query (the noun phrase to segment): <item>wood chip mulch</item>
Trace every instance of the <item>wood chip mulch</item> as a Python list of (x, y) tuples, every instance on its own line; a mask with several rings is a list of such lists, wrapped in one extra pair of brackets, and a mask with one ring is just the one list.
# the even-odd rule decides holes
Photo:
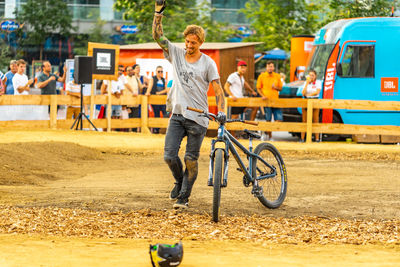
[(202, 240), (235, 240), (259, 242), (268, 242), (284, 244), (310, 243), (319, 244), (389, 244), (400, 245), (400, 219), (386, 220), (352, 220), (306, 216), (291, 218), (276, 218), (256, 215), (252, 216), (222, 216), (220, 222), (214, 223), (209, 215), (191, 214), (171, 210), (159, 211), (153, 211), (148, 209), (133, 211), (129, 213), (118, 212), (93, 211), (81, 209), (67, 209), (51, 207), (45, 208), (30, 208), (0, 207), (0, 234), (34, 234), (56, 236), (102, 238), (162, 239)]

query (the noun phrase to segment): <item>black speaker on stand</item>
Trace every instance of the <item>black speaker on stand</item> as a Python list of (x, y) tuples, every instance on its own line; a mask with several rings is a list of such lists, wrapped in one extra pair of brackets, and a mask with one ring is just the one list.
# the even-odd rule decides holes
[(96, 131), (99, 131), (94, 125), (89, 118), (83, 111), (83, 84), (92, 84), (93, 64), (93, 58), (89, 56), (75, 56), (74, 61), (74, 82), (81, 85), (80, 109), (80, 112), (71, 127), (72, 130), (76, 124), (75, 130), (83, 130), (83, 118), (86, 118)]

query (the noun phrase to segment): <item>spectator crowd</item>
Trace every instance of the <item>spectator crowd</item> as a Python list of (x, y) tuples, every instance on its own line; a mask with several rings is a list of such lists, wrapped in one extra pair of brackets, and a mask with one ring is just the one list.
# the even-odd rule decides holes
[[(50, 61), (43, 61), (41, 67), (35, 70), (33, 78), (29, 79), (26, 73), (27, 63), (23, 59), (10, 61), (9, 70), (5, 74), (0, 71), (0, 95), (20, 95), (37, 94), (48, 95), (63, 94), (81, 98), (81, 85), (76, 84), (72, 81), (66, 82), (66, 67), (64, 67), (61, 76), (58, 72), (52, 73), (52, 67)], [(154, 75), (147, 77), (141, 74), (141, 69), (137, 63), (132, 66), (118, 65), (118, 81), (96, 81), (95, 84), (100, 94), (108, 94), (109, 89), (113, 96), (119, 98), (123, 95), (135, 96), (140, 95), (167, 95), (173, 84), (173, 79), (167, 80), (162, 66), (157, 66), (154, 70)], [(244, 97), (260, 97), (264, 99), (274, 99), (279, 98), (279, 93), (282, 89), (285, 77), (283, 73), (279, 74), (274, 72), (274, 64), (271, 60), (266, 63), (266, 70), (258, 77), (256, 86), (252, 86), (244, 77), (247, 70), (247, 61), (238, 61), (237, 70), (230, 74), (224, 86), (225, 94), (234, 101)], [(281, 108), (260, 108), (231, 107), (228, 114), (232, 119), (241, 117), (252, 120), (259, 119), (269, 121), (283, 121)], [(111, 110), (111, 115), (113, 119), (141, 118), (141, 105), (136, 103), (131, 105), (112, 105)], [(169, 117), (165, 105), (151, 105), (148, 110), (156, 117)], [(80, 106), (68, 106), (65, 115), (66, 119), (75, 119), (80, 111)], [(97, 118), (106, 118), (107, 105), (98, 106)], [(272, 135), (269, 131), (263, 135), (264, 140), (272, 139)], [(161, 129), (153, 128), (152, 133), (159, 133)], [(84, 106), (84, 111), (88, 113), (88, 107)], [(139, 131), (135, 127), (132, 131)]]

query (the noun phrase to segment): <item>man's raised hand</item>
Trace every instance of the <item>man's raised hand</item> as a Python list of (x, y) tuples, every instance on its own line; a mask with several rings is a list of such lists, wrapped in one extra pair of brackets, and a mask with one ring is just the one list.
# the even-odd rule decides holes
[(155, 12), (159, 14), (162, 14), (166, 6), (166, 1), (164, 0), (156, 0), (155, 3)]

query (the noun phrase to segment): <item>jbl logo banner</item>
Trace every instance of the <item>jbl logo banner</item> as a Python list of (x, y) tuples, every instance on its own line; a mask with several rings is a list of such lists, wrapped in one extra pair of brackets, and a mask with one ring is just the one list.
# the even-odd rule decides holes
[(391, 77), (393, 78), (381, 78), (381, 92), (392, 92), (397, 93), (399, 88), (398, 83), (399, 85), (398, 80), (400, 78), (396, 77)]

